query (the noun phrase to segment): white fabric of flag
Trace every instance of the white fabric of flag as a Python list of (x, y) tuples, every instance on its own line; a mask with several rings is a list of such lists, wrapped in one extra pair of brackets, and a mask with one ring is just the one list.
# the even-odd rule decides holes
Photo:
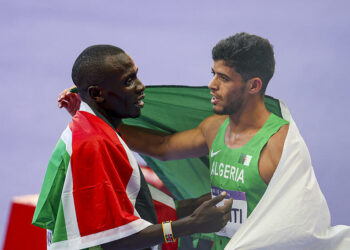
[(289, 129), (284, 146), (282, 155), (278, 166), (263, 197), (247, 220), (229, 242), (225, 249), (289, 249), (315, 249), (319, 250), (323, 249), (342, 250), (350, 249), (350, 227), (341, 225), (330, 227), (331, 218), (328, 206), (319, 186), (314, 173), (308, 149), (299, 131), (288, 110), (284, 104), (280, 102), (283, 118), (290, 121)]

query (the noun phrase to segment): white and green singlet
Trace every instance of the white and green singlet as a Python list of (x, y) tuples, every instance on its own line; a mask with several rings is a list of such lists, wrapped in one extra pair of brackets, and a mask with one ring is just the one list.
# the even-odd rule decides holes
[[(235, 149), (229, 148), (225, 143), (225, 132), (229, 123), (228, 117), (221, 126), (212, 145), (209, 155), (210, 163), (210, 170), (211, 190), (212, 196), (217, 196), (223, 191), (228, 192), (225, 199), (233, 198), (233, 204), (231, 212), (231, 219), (223, 229), (216, 234), (212, 249), (224, 249), (229, 240), (244, 222), (254, 209), (262, 197), (267, 187), (265, 183), (262, 179), (259, 173), (258, 164), (261, 152), (271, 136), (275, 134), (282, 126), (288, 124), (287, 121), (271, 113), (268, 119), (262, 128), (254, 135), (252, 139), (243, 146)], [(221, 204), (225, 203), (222, 200)]]

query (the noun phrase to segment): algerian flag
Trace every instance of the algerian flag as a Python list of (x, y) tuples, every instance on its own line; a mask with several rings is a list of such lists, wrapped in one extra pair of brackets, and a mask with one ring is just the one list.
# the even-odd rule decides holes
[[(315, 177), (307, 147), (300, 135), (297, 128), (286, 107), (276, 99), (265, 96), (265, 104), (270, 111), (283, 118), (290, 121), (290, 126), (280, 163), (262, 199), (246, 222), (233, 237), (226, 249), (350, 249), (350, 228), (345, 226), (330, 227), (330, 218), (329, 209)], [(212, 106), (210, 102), (210, 96), (207, 87), (163, 86), (151, 86), (146, 89), (145, 105), (140, 118), (125, 120), (127, 124), (136, 125), (171, 133), (194, 128), (204, 119), (212, 114)], [(204, 157), (197, 159), (188, 159), (176, 161), (162, 162), (146, 156), (142, 156), (158, 175), (177, 199), (193, 198), (210, 191), (208, 158)], [(242, 162), (249, 165), (249, 157), (242, 155)]]
[(338, 250), (343, 249), (345, 250), (350, 249), (350, 227), (346, 226), (340, 226), (330, 227), (331, 218), (327, 203), (320, 189), (312, 167), (311, 160), (308, 149), (303, 139), (300, 134), (296, 125), (285, 105), (281, 101), (282, 117), (290, 122), (288, 132), (279, 164), (272, 178), (264, 195), (248, 219), (236, 233), (227, 245), (225, 249), (297, 249)]
[[(169, 86), (150, 86), (145, 89), (146, 97), (144, 100), (145, 104), (140, 117), (136, 119), (127, 119), (122, 121), (127, 124), (139, 126), (169, 133), (191, 129), (197, 127), (201, 121), (213, 114), (212, 105), (210, 102), (211, 97), (207, 87)], [(209, 159), (207, 155), (203, 157), (169, 161), (161, 161), (147, 156), (141, 155), (146, 162), (156, 173), (173, 195), (179, 200), (198, 197), (210, 192)], [(278, 100), (268, 96), (265, 96), (265, 104), (269, 110), (279, 116), (281, 116), (281, 111)], [(248, 155), (245, 160), (246, 165), (250, 163)]]
[(239, 160), (237, 161), (240, 163), (246, 166), (249, 166), (250, 164), (250, 160), (251, 162), (252, 157), (251, 155), (243, 154), (243, 152), (240, 156)]

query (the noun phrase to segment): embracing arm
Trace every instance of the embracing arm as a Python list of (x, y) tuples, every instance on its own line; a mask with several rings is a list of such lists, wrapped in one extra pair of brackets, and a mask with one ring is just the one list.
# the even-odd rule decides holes
[(219, 127), (226, 118), (225, 116), (212, 115), (203, 120), (196, 128), (172, 134), (163, 133), (149, 129), (133, 126), (122, 124), (119, 128), (126, 142), (131, 149), (137, 152), (154, 157), (161, 160), (173, 160), (187, 158), (195, 158), (207, 155)]
[(154, 157), (161, 160), (172, 160), (185, 158), (200, 157), (206, 155), (208, 152), (208, 147), (205, 138), (203, 134), (201, 125), (193, 129), (172, 134), (167, 134), (149, 129), (133, 126), (122, 124), (119, 128), (123, 137), (130, 148), (135, 151), (140, 153)]
[[(173, 222), (171, 223), (174, 238), (176, 238), (197, 233), (201, 233), (214, 232), (218, 231), (225, 226), (230, 217), (232, 204), (232, 199), (227, 200), (222, 207), (216, 207), (216, 204), (223, 200), (226, 194), (222, 193), (221, 195), (202, 203), (191, 215)], [(161, 223), (156, 225), (152, 225), (144, 229), (137, 233), (125, 238), (102, 245), (103, 249), (135, 249), (153, 246), (165, 242)]]

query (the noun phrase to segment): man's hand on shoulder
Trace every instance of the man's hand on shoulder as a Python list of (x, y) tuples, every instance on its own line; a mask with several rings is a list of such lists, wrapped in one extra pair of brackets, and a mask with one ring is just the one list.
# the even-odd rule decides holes
[(72, 116), (74, 116), (77, 111), (79, 110), (80, 106), (81, 100), (80, 96), (76, 93), (73, 93), (71, 90), (76, 88), (76, 86), (71, 86), (73, 87), (68, 88), (61, 92), (58, 96), (58, 107), (60, 108), (64, 107), (70, 114)]

